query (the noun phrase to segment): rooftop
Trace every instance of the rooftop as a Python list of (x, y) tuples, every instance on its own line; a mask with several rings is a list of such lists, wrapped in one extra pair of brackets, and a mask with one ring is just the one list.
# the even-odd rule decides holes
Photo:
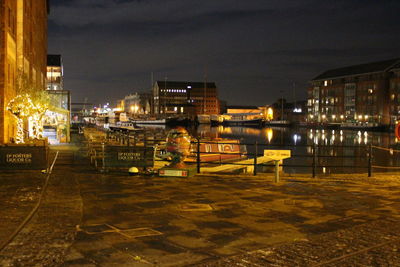
[(397, 59), (392, 59), (388, 60), (356, 65), (340, 68), (328, 70), (317, 76), (312, 81), (334, 78), (339, 77), (350, 76), (368, 73), (383, 72), (388, 70), (396, 65), (399, 66), (400, 64), (400, 58), (395, 58)]
[(61, 55), (58, 55), (51, 54), (47, 55), (47, 66), (60, 66), (60, 68), (62, 64)]
[(165, 88), (163, 87), (170, 88), (179, 89), (198, 88), (204, 88), (206, 84), (206, 88), (216, 88), (216, 86), (215, 82), (206, 82), (208, 83), (202, 82), (196, 82), (178, 81), (158, 81), (156, 82), (159, 88)]

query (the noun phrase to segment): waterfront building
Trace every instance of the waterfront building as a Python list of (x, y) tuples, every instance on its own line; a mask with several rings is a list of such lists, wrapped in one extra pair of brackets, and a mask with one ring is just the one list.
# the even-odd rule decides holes
[(47, 80), (46, 91), (49, 96), (50, 104), (43, 118), (44, 136), (47, 137), (50, 144), (66, 143), (70, 141), (71, 108), (71, 95), (69, 90), (64, 90), (62, 55), (47, 55)]
[(61, 55), (47, 55), (47, 90), (63, 90), (63, 66), (62, 59)]
[(151, 97), (152, 99), (151, 93), (143, 92), (138, 92), (140, 93), (135, 93), (128, 95), (123, 99), (118, 101), (117, 106), (118, 112), (124, 112), (128, 113), (133, 116), (138, 115), (150, 114), (151, 112)]
[(390, 60), (380, 61), (328, 70), (311, 80), (311, 85), (308, 89), (308, 98), (307, 102), (308, 114), (307, 121), (321, 123), (350, 123), (360, 125), (367, 125), (386, 126), (396, 123), (400, 118), (400, 73), (399, 69), (400, 65), (400, 59), (392, 59)]
[(15, 138), (17, 134), (17, 122), (11, 113), (6, 108), (10, 100), (16, 96), (17, 92), (17, 78), (23, 74), (31, 85), (39, 90), (45, 90), (46, 74), (47, 34), (47, 29), (48, 1), (44, 0), (37, 0), (33, 1), (23, 0), (2, 0), (0, 3), (0, 144), (12, 142)]
[(153, 87), (153, 110), (154, 114), (181, 114), (190, 116), (194, 116), (200, 114), (220, 114), (218, 95), (218, 91), (215, 82), (198, 82), (176, 81), (157, 81)]
[(287, 102), (285, 98), (281, 98), (271, 105), (267, 106), (266, 112), (269, 118), (266, 120), (281, 121), (288, 121), (292, 123), (298, 123), (305, 122), (306, 120), (307, 101)]

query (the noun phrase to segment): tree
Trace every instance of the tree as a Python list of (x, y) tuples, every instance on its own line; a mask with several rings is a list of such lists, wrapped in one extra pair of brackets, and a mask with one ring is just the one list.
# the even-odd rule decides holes
[(7, 109), (17, 118), (17, 130), (16, 143), (25, 143), (23, 124), (24, 126), (24, 120), (28, 119), (32, 124), (32, 134), (29, 138), (35, 139), (39, 139), (43, 138), (43, 128), (42, 119), (49, 106), (49, 98), (47, 93), (41, 88), (36, 87), (21, 70), (19, 71), (17, 76), (16, 87), (16, 96), (8, 102)]

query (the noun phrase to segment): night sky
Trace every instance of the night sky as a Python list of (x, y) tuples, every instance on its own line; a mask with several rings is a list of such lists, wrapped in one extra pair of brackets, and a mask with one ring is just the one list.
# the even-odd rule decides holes
[(218, 85), (220, 98), (231, 104), (254, 105), (270, 104), (283, 95), (290, 102), (294, 97), (293, 82), (297, 100), (305, 99), (308, 81), (327, 69), (400, 57), (400, 33), (399, 20), (400, 0), (394, 0), (243, 0), (51, 0), (51, 10), (49, 18), (49, 54), (62, 54), (64, 62), (65, 89), (71, 90), (73, 102), (81, 102), (86, 96), (91, 103), (114, 102), (130, 93), (150, 90), (152, 71), (156, 80), (185, 81), (204, 81), (207, 72), (207, 81), (214, 81)]

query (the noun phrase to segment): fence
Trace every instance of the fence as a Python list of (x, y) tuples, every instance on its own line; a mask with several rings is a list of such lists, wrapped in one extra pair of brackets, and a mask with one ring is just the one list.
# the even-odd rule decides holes
[[(283, 168), (285, 172), (304, 173), (310, 173), (312, 177), (322, 174), (326, 175), (337, 173), (366, 173), (371, 178), (373, 169), (400, 170), (400, 167), (378, 165), (374, 156), (378, 150), (382, 150), (392, 153), (400, 152), (400, 150), (396, 150), (369, 145), (350, 146), (346, 145), (319, 145), (315, 144), (309, 145), (276, 145), (257, 143), (240, 143), (240, 146), (247, 148), (237, 152), (211, 151), (206, 151), (204, 144), (215, 144), (215, 141), (207, 141), (195, 139), (197, 140), (192, 142), (192, 153), (188, 160), (188, 164), (195, 166), (198, 173), (204, 172), (211, 166), (235, 166), (224, 170), (232, 171), (251, 170), (252, 174), (255, 175), (260, 172), (269, 171), (274, 171), (275, 167)], [(137, 164), (138, 166), (151, 167), (159, 161), (165, 162), (165, 159), (155, 157), (150, 161), (150, 156), (158, 153), (157, 148), (158, 144), (165, 142), (165, 133), (159, 133), (144, 131), (126, 131), (122, 132), (108, 133), (104, 139), (100, 142), (92, 141), (89, 145), (95, 152), (91, 154), (93, 160), (97, 159), (96, 162), (100, 159), (105, 166), (125, 166)], [(260, 161), (264, 155), (264, 149), (287, 149), (293, 151), (290, 158), (280, 162), (277, 166), (274, 161)], [(138, 153), (136, 158), (131, 158), (123, 163), (117, 165), (118, 153)], [(232, 142), (225, 143), (220, 141), (218, 145), (232, 145)], [(129, 152), (125, 152), (123, 147), (127, 147)], [(217, 157), (207, 157), (211, 155), (220, 155)], [(103, 151), (101, 148), (103, 143), (105, 147)], [(205, 158), (215, 158), (212, 160), (206, 160)], [(143, 152), (135, 152), (135, 149)], [(304, 172), (299, 170), (304, 169)], [(232, 157), (235, 155), (239, 157)]]
[[(258, 158), (264, 156), (264, 153), (260, 153), (267, 149), (275, 148), (278, 150), (282, 149), (297, 150), (300, 148), (308, 149), (309, 153), (298, 154), (293, 152), (290, 159), (286, 159), (284, 164), (281, 160), (278, 167), (285, 168), (293, 167), (298, 169), (301, 168), (309, 168), (313, 178), (316, 177), (319, 173), (320, 168), (324, 172), (328, 169), (340, 168), (350, 170), (349, 173), (354, 171), (354, 169), (362, 170), (368, 174), (371, 178), (373, 165), (372, 146), (330, 146), (328, 147), (314, 144), (312, 145), (288, 145), (283, 147), (279, 145), (261, 144), (256, 142), (254, 143), (241, 143), (241, 145), (245, 145), (249, 152), (243, 153), (236, 153), (254, 161), (251, 163), (222, 162), (215, 161), (213, 162), (202, 162), (200, 159), (202, 155), (212, 153), (214, 152), (205, 152), (198, 149), (196, 151), (196, 155), (197, 159), (196, 164), (198, 173), (201, 172), (202, 166), (209, 165), (225, 165), (241, 166), (243, 169), (247, 167), (251, 166), (253, 171), (253, 175), (257, 175), (260, 170), (260, 167), (266, 166), (270, 168), (274, 165), (272, 160), (267, 163), (262, 163), (258, 162)], [(337, 153), (331, 153), (333, 149), (345, 151), (346, 150), (353, 150), (353, 155), (347, 155), (343, 152), (341, 156)], [(207, 142), (197, 141), (193, 143), (198, 147)], [(346, 165), (346, 162), (352, 162), (353, 164)], [(339, 161), (345, 164), (338, 164)], [(295, 163), (300, 161), (304, 163)], [(330, 164), (326, 163), (333, 162)]]
[(43, 146), (25, 145), (12, 145), (8, 146), (0, 146), (0, 169), (11, 170), (42, 170), (48, 168), (48, 146), (42, 145)]

